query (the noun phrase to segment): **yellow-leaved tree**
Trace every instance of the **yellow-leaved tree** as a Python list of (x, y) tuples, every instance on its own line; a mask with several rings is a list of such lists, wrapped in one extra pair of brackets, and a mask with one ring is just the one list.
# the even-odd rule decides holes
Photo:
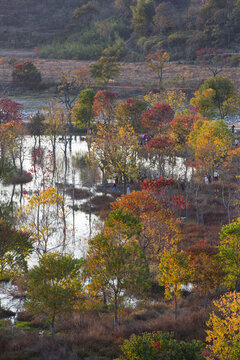
[(90, 156), (92, 160), (96, 162), (101, 170), (105, 179), (109, 176), (118, 176), (123, 181), (124, 187), (124, 193), (126, 193), (127, 187), (127, 181), (137, 178), (138, 161), (136, 156), (139, 149), (139, 146), (137, 140), (137, 136), (134, 132), (133, 128), (129, 125), (124, 126), (120, 126), (117, 124), (113, 124), (110, 128), (103, 124), (99, 124), (97, 130), (97, 136), (94, 138)]
[(208, 348), (210, 349), (211, 355), (206, 358), (208, 360), (216, 359), (221, 360), (240, 360), (240, 293), (235, 292), (231, 292), (226, 294), (219, 299), (213, 302), (215, 306), (215, 311), (211, 313), (209, 321), (207, 323), (208, 328), (206, 341), (209, 343)]
[(151, 92), (145, 95), (144, 99), (151, 107), (158, 103), (166, 103), (174, 110), (175, 116), (183, 115), (187, 109), (186, 105), (187, 103), (187, 99), (186, 95), (183, 91), (179, 89), (174, 89), (176, 90), (165, 90), (158, 93), (155, 93)]
[(183, 250), (179, 251), (177, 245), (174, 244), (172, 247), (166, 247), (160, 255), (159, 272), (158, 278), (159, 280), (159, 284), (165, 286), (165, 297), (169, 299), (173, 299), (175, 307), (175, 318), (177, 317), (178, 311), (177, 304), (177, 300), (181, 295), (182, 285), (192, 281), (194, 273), (194, 268), (190, 262), (190, 257)]
[(189, 136), (189, 144), (194, 154), (196, 165), (197, 170), (206, 174), (214, 175), (214, 171), (223, 161), (228, 152), (233, 146), (233, 138), (231, 133), (228, 129), (228, 127), (224, 120), (207, 121), (203, 121), (203, 119), (200, 119), (194, 123), (193, 128)]
[(64, 201), (63, 197), (57, 193), (57, 189), (53, 188), (49, 188), (42, 191), (27, 198), (27, 205), (20, 208), (18, 214), (20, 226), (18, 227), (24, 232), (28, 232), (35, 243), (37, 254), (41, 257), (42, 255), (62, 246), (64, 248), (66, 241), (66, 229), (63, 228), (65, 223), (63, 219), (65, 215), (62, 211), (62, 202)]

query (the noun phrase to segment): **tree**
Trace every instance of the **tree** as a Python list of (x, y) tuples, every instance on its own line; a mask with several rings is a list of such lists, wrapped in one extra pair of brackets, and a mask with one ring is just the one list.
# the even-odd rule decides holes
[(118, 77), (119, 75), (120, 70), (119, 69), (119, 65), (114, 56), (101, 56), (97, 62), (90, 65), (90, 71), (91, 75), (97, 82), (97, 83), (102, 85), (103, 86), (107, 86), (110, 80)]
[(171, 129), (175, 143), (176, 147), (178, 150), (182, 150), (186, 149), (186, 143), (188, 139), (188, 137), (192, 130), (193, 126), (193, 124), (199, 120), (201, 121), (201, 122), (209, 120), (208, 119), (196, 114), (187, 113), (174, 118), (170, 123)]
[(174, 152), (174, 140), (168, 135), (158, 135), (146, 143), (145, 148), (150, 156), (150, 160), (154, 167), (156, 164), (158, 167), (159, 176), (164, 177), (165, 177), (165, 167), (166, 159), (170, 159)]
[(224, 225), (221, 230), (220, 235), (220, 244), (218, 247), (218, 257), (223, 267), (224, 275), (224, 281), (227, 286), (231, 288), (235, 286), (239, 290), (240, 276), (240, 217), (237, 220), (228, 225)]
[(111, 125), (114, 119), (115, 115), (115, 111), (116, 101), (119, 95), (115, 92), (113, 92), (105, 90), (101, 90), (99, 91), (98, 91), (94, 98), (93, 108), (94, 114), (98, 116), (99, 118), (104, 124)]
[(85, 65), (68, 74), (63, 74), (60, 76), (59, 83), (57, 86), (56, 91), (57, 98), (58, 98), (60, 103), (65, 107), (69, 114), (70, 114), (71, 111), (76, 100), (77, 96), (79, 93), (79, 91), (85, 88), (88, 81), (89, 74), (89, 70), (87, 66)]
[(39, 194), (35, 194), (30, 197), (27, 197), (28, 204), (20, 208), (18, 214), (20, 223), (19, 228), (23, 231), (28, 232), (36, 245), (36, 251), (39, 257), (61, 246), (62, 245), (64, 250), (66, 238), (62, 240), (60, 235), (62, 230), (60, 226), (63, 214), (61, 214), (60, 209), (63, 199), (62, 195), (58, 195), (57, 190), (53, 188), (43, 189)]
[(8, 279), (12, 279), (20, 273), (27, 270), (27, 259), (31, 253), (33, 249), (33, 242), (30, 236), (30, 234), (25, 232), (14, 229), (12, 225), (8, 222), (0, 218), (0, 280)]
[(240, 356), (240, 326), (239, 328), (240, 318), (239, 312), (240, 304), (240, 293), (235, 292), (231, 292), (224, 295), (219, 299), (214, 301), (215, 311), (210, 314), (210, 318), (207, 324), (208, 328), (206, 341), (209, 343), (208, 348), (210, 349), (211, 355), (206, 359), (210, 360), (213, 359), (226, 360), (224, 359), (233, 360), (238, 360)]
[(39, 265), (35, 265), (29, 274), (29, 281), (27, 289), (27, 299), (25, 303), (25, 306), (28, 311), (34, 315), (44, 315), (51, 327), (51, 331), (52, 337), (54, 337), (55, 329), (55, 320), (58, 315), (71, 312), (76, 306), (77, 302), (81, 301), (83, 297), (83, 287), (81, 279), (81, 269), (83, 264), (83, 260), (75, 259), (70, 255), (63, 255), (59, 253), (51, 253), (49, 254), (44, 254), (40, 260)]
[(141, 191), (133, 191), (131, 194), (123, 195), (111, 205), (113, 209), (118, 209), (122, 207), (132, 215), (137, 217), (141, 224), (142, 228), (138, 241), (141, 248), (148, 260), (149, 264), (154, 260), (155, 261), (157, 257), (162, 251), (165, 246), (173, 242), (177, 242), (179, 238), (179, 231), (177, 222), (172, 211), (171, 211), (166, 203), (163, 205), (159, 203), (149, 191), (145, 190)]
[(24, 87), (30, 89), (38, 88), (40, 86), (41, 80), (41, 74), (36, 67), (31, 61), (26, 61), (21, 64), (16, 64), (14, 67), (12, 74), (12, 78), (14, 83), (16, 84)]
[(180, 17), (176, 9), (172, 3), (168, 1), (164, 1), (159, 4), (155, 9), (155, 15), (153, 19), (154, 23), (155, 32), (162, 34), (164, 34), (175, 31), (179, 28), (179, 21)]
[(1, 160), (1, 170), (4, 171), (4, 166), (5, 168), (6, 163), (11, 157), (15, 147), (17, 146), (17, 131), (19, 127), (21, 127), (20, 123), (11, 122), (7, 122), (7, 123), (0, 124), (0, 140)]
[(220, 166), (228, 152), (233, 146), (233, 139), (232, 134), (227, 125), (223, 120), (216, 120), (211, 122), (199, 119), (193, 126), (193, 130), (191, 132), (189, 136), (189, 144), (194, 153), (197, 169), (201, 172), (206, 174), (210, 174), (214, 175), (214, 169)]
[(187, 253), (191, 256), (191, 264), (194, 268), (194, 272), (193, 283), (197, 290), (199, 291), (200, 295), (203, 295), (207, 301), (209, 294), (215, 290), (219, 286), (222, 281), (223, 276), (223, 272), (222, 267), (218, 260), (216, 256), (218, 251), (216, 247), (208, 245), (204, 242), (199, 242), (199, 243), (187, 249)]
[(109, 300), (114, 304), (114, 321), (115, 329), (118, 329), (118, 317), (119, 307), (124, 296), (126, 290), (136, 293), (137, 290), (140, 293), (144, 291), (147, 287), (148, 283), (147, 279), (148, 275), (148, 270), (142, 251), (135, 241), (131, 241), (123, 234), (119, 234), (118, 239), (117, 237), (100, 233), (91, 240), (89, 242), (89, 249), (87, 257), (87, 266), (90, 276), (90, 282), (89, 287), (94, 296), (104, 291), (108, 296)]
[(22, 106), (22, 105), (8, 98), (2, 98), (4, 99), (0, 99), (0, 124), (4, 123), (13, 122), (21, 122), (22, 118), (21, 114)]
[(186, 112), (187, 108), (187, 99), (186, 95), (183, 91), (178, 89), (173, 89), (175, 90), (162, 90), (161, 92), (157, 93), (153, 93), (151, 92), (144, 96), (144, 99), (151, 107), (158, 103), (165, 103), (169, 105), (173, 110), (175, 114), (175, 116), (179, 116), (184, 114)]
[(135, 6), (131, 6), (132, 14), (132, 21), (134, 29), (134, 31), (139, 37), (148, 35), (151, 29), (152, 20), (154, 15), (154, 4), (152, 0), (137, 0), (137, 5)]
[(131, 239), (136, 236), (139, 237), (140, 234), (142, 230), (142, 226), (139, 220), (128, 211), (126, 210), (122, 207), (115, 209), (108, 214), (107, 220), (106, 218), (105, 223), (104, 233), (109, 235), (110, 234), (116, 236), (114, 237), (120, 236), (118, 235), (123, 236), (127, 239)]
[(159, 281), (159, 284), (165, 286), (165, 297), (170, 299), (173, 298), (175, 306), (175, 320), (177, 317), (178, 311), (177, 304), (177, 300), (181, 295), (181, 291), (182, 285), (192, 281), (194, 272), (194, 268), (190, 263), (190, 256), (189, 256), (181, 250), (180, 252), (175, 244), (171, 247), (166, 247), (163, 251), (159, 256), (160, 263), (159, 264), (159, 273), (158, 277)]
[(205, 104), (206, 111), (217, 109), (222, 120), (226, 115), (224, 112), (224, 103), (230, 98), (234, 97), (236, 94), (236, 90), (234, 84), (231, 80), (226, 77), (218, 75), (219, 76), (213, 76), (208, 79), (200, 86), (199, 91), (194, 94), (196, 97), (191, 99), (191, 105), (198, 107), (200, 112)]
[(159, 81), (159, 87), (161, 86), (163, 75), (163, 70), (166, 63), (169, 62), (170, 58), (170, 57), (167, 52), (162, 49), (161, 50), (157, 50), (156, 52), (150, 54), (146, 57), (146, 61), (150, 70), (151, 70), (157, 74)]
[(137, 141), (137, 136), (130, 125), (122, 127), (117, 124), (113, 124), (109, 130), (106, 126), (99, 124), (97, 130), (97, 135), (94, 139), (91, 151), (91, 156), (93, 160), (95, 159), (102, 169), (105, 167), (112, 176), (118, 176), (123, 181), (124, 187), (124, 193), (126, 193), (127, 187), (127, 181), (137, 178), (138, 161), (136, 156), (139, 148)]
[(89, 129), (92, 127), (94, 115), (93, 112), (93, 106), (95, 94), (95, 91), (92, 89), (85, 89), (80, 92), (74, 105), (72, 111), (72, 119), (75, 125), (76, 126), (80, 128), (85, 127)]
[(167, 104), (163, 103), (158, 103), (153, 105), (150, 109), (142, 114), (142, 124), (143, 128), (147, 130), (150, 134), (157, 134), (160, 132), (164, 132), (169, 125), (170, 121), (172, 120), (174, 116), (174, 112), (171, 107)]
[(141, 360), (145, 359), (158, 360), (203, 360), (201, 353), (204, 345), (199, 341), (194, 341), (191, 343), (187, 343), (183, 341), (178, 342), (174, 338), (172, 333), (163, 332), (157, 331), (159, 332), (147, 333), (143, 333), (142, 335), (138, 335), (132, 334), (129, 340), (124, 340), (123, 345), (121, 345), (121, 349), (123, 354), (117, 360)]
[(202, 115), (210, 119), (215, 115), (215, 105), (214, 101), (215, 91), (211, 88), (206, 90), (199, 92), (201, 91), (196, 91), (194, 94), (195, 97), (190, 100), (190, 104), (192, 105), (193, 109), (193, 111)]
[(121, 126), (130, 125), (133, 127), (134, 131), (138, 133), (141, 132), (142, 128), (141, 123), (141, 114), (146, 110), (147, 106), (146, 102), (138, 99), (136, 98), (128, 98), (127, 100), (123, 102), (118, 105), (115, 112), (118, 123)]
[(37, 136), (39, 139), (39, 145), (40, 143), (40, 136), (43, 135), (44, 131), (44, 122), (45, 118), (43, 114), (42, 114), (38, 111), (35, 115), (31, 116), (30, 128), (31, 134), (34, 136), (35, 142), (36, 145)]
[(131, 6), (133, 1), (131, 0), (114, 0), (114, 6), (118, 12), (116, 13), (124, 18), (130, 18), (131, 16), (132, 15), (130, 6)]
[(76, 25), (82, 27), (87, 26), (93, 19), (99, 11), (94, 1), (88, 1), (87, 3), (82, 5), (81, 7), (77, 7), (73, 12), (73, 20)]
[(227, 62), (227, 57), (224, 53), (224, 50), (220, 49), (208, 48), (204, 48), (202, 49), (201, 49), (196, 52), (197, 60), (203, 65), (211, 72), (214, 77), (216, 76), (223, 71), (224, 66), (226, 66)]
[[(1, 161), (1, 170), (2, 174), (5, 178), (5, 182), (11, 182), (15, 175), (20, 175), (21, 178), (23, 174), (23, 163), (25, 152), (24, 142), (25, 140), (24, 133), (25, 135), (25, 130), (21, 122), (12, 122), (14, 121), (0, 124), (0, 139)], [(18, 171), (17, 164), (16, 160), (19, 160), (20, 171)]]
[[(68, 124), (68, 113), (66, 109), (64, 107), (57, 103), (50, 103), (45, 109), (45, 118), (44, 122), (45, 130), (45, 134), (50, 136), (50, 138), (52, 145), (52, 150), (54, 158), (54, 164), (55, 166), (56, 150), (56, 146), (57, 136), (61, 136), (60, 135), (64, 136), (65, 134), (65, 141), (66, 139), (67, 130)], [(65, 154), (66, 152), (66, 140), (65, 142)]]

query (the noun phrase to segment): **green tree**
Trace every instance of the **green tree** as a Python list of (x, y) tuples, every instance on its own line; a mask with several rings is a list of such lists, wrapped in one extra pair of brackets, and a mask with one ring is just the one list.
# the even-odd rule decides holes
[(90, 72), (92, 77), (96, 80), (98, 84), (100, 84), (104, 86), (107, 86), (110, 80), (118, 77), (120, 71), (118, 62), (116, 61), (116, 57), (112, 56), (102, 56), (97, 62), (90, 65)]
[(30, 234), (22, 231), (16, 230), (13, 227), (10, 223), (0, 219), (0, 280), (8, 278), (13, 279), (17, 275), (23, 271), (27, 271), (27, 258), (31, 253), (33, 249), (33, 241), (30, 236)]
[(119, 104), (117, 108), (116, 109), (116, 117), (118, 121), (118, 124), (122, 126), (128, 125), (130, 124), (136, 132), (141, 133), (142, 128), (141, 125), (141, 115), (147, 108), (147, 103), (144, 101), (140, 100), (136, 98), (128, 98), (127, 100)]
[(39, 143), (40, 141), (40, 136), (43, 135), (44, 131), (44, 122), (45, 118), (43, 114), (40, 114), (39, 110), (36, 114), (31, 117), (30, 126), (30, 130), (32, 135), (34, 136), (36, 142), (36, 138), (39, 137)]
[(43, 255), (39, 262), (39, 265), (34, 266), (29, 275), (29, 282), (27, 290), (27, 298), (25, 306), (28, 311), (34, 315), (44, 315), (51, 326), (51, 333), (53, 338), (55, 331), (55, 321), (57, 316), (64, 313), (69, 313), (75, 308), (77, 303), (83, 298), (83, 288), (81, 280), (81, 269), (83, 264), (83, 260), (75, 259), (70, 255), (63, 255), (59, 253), (50, 253)]
[(240, 217), (237, 220), (228, 225), (224, 225), (221, 230), (220, 235), (220, 244), (218, 247), (218, 258), (223, 266), (223, 270), (225, 274), (225, 278), (224, 280), (226, 285), (230, 287), (234, 287), (239, 288), (240, 276)]
[(130, 239), (135, 236), (139, 236), (142, 230), (142, 226), (140, 222), (137, 218), (136, 216), (131, 215), (131, 213), (122, 207), (119, 208), (110, 212), (105, 222), (105, 233), (110, 233), (115, 235), (116, 236), (120, 235), (126, 237), (126, 239)]
[(200, 86), (199, 91), (195, 93), (195, 98), (191, 99), (191, 104), (199, 108), (199, 111), (204, 115), (202, 111), (203, 105), (205, 105), (205, 111), (209, 111), (217, 109), (222, 120), (226, 115), (224, 108), (224, 103), (236, 95), (236, 90), (233, 82), (229, 78), (222, 76), (218, 75), (209, 78)]
[(72, 110), (72, 120), (76, 126), (80, 128), (84, 127), (89, 129), (92, 127), (93, 123), (94, 114), (93, 110), (93, 106), (95, 94), (95, 91), (92, 89), (84, 89), (79, 94)]
[(108, 295), (108, 300), (114, 304), (114, 322), (115, 328), (118, 328), (118, 319), (119, 307), (125, 295), (126, 290), (136, 293), (137, 290), (140, 293), (146, 289), (148, 284), (148, 268), (143, 254), (137, 243), (126, 238), (125, 234), (120, 234), (121, 238), (101, 233), (92, 238), (89, 243), (89, 249), (87, 259), (87, 266), (90, 277), (89, 289), (94, 296), (103, 292)]
[(201, 353), (204, 346), (200, 341), (194, 341), (191, 343), (187, 343), (183, 341), (177, 342), (179, 341), (175, 340), (172, 333), (164, 333), (160, 332), (148, 333), (143, 333), (142, 335), (138, 336), (134, 334), (131, 336), (129, 340), (124, 340), (123, 344), (120, 347), (123, 353), (119, 358), (114, 360), (141, 360), (145, 359), (158, 360), (203, 360)]
[(136, 6), (132, 6), (131, 8), (132, 12), (132, 21), (134, 29), (134, 32), (139, 36), (144, 36), (148, 35), (151, 29), (152, 25), (152, 21), (154, 14), (154, 4), (152, 0), (138, 0)]

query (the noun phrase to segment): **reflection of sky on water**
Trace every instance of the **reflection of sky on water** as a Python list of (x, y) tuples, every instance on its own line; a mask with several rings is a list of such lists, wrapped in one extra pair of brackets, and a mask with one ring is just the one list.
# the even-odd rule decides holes
[[(16, 298), (13, 297), (12, 294), (17, 292), (17, 287), (9, 283), (2, 282), (1, 284), (0, 282), (0, 301), (1, 307), (5, 309), (7, 311), (11, 311), (15, 313), (17, 313), (23, 309), (23, 302), (24, 302), (23, 298), (18, 297)], [(14, 315), (12, 319), (14, 322)]]
[[(10, 203), (11, 198), (17, 207), (27, 204), (26, 196), (32, 194), (38, 190), (42, 190), (43, 174), (45, 171), (44, 180), (46, 188), (50, 186), (55, 187), (58, 183), (60, 195), (63, 191), (63, 187), (71, 192), (73, 182), (76, 189), (87, 189), (94, 193), (94, 184), (99, 180), (99, 174), (90, 168), (85, 167), (81, 167), (81, 161), (76, 161), (87, 153), (87, 146), (86, 142), (82, 141), (78, 137), (72, 141), (71, 152), (68, 143), (67, 158), (67, 163), (64, 158), (64, 143), (58, 139), (56, 147), (56, 170), (54, 176), (52, 172), (47, 169), (48, 167), (52, 169), (52, 160), (51, 151), (52, 147), (49, 137), (41, 137), (41, 149), (45, 149), (43, 155), (43, 161), (45, 166), (36, 165), (34, 173), (32, 153), (34, 145), (34, 138), (26, 135), (25, 141), (24, 169), (32, 173), (33, 179), (30, 183), (24, 184), (21, 192), (21, 185), (12, 185), (6, 186), (0, 183), (0, 188), (1, 202)], [(87, 245), (87, 240), (94, 231), (94, 222), (97, 222), (97, 218), (93, 213), (90, 220), (89, 215), (78, 208), (84, 203), (90, 199), (73, 200), (71, 196), (65, 194), (67, 213), (67, 237), (66, 252), (71, 253), (75, 256), (79, 257), (85, 254)], [(29, 261), (30, 265), (36, 263), (38, 255), (34, 254)], [(49, 248), (54, 248), (56, 244), (52, 243)], [(74, 205), (79, 210), (73, 211), (73, 205)]]

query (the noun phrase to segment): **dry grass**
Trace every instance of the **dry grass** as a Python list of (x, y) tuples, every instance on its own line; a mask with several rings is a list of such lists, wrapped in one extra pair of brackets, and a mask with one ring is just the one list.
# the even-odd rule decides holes
[[(107, 215), (108, 213), (111, 209), (110, 205), (114, 200), (114, 198), (110, 195), (105, 194), (101, 195), (97, 195), (91, 199), (91, 210), (94, 214), (98, 214), (103, 220)], [(87, 213), (89, 213), (89, 201), (87, 201), (80, 206), (81, 210)]]
[(90, 195), (90, 191), (86, 189), (83, 189), (75, 188), (73, 193), (73, 189), (69, 189), (71, 188), (67, 189), (66, 193), (67, 193), (72, 199), (74, 194), (74, 199), (76, 200), (85, 199), (89, 197)]
[[(70, 359), (70, 360), (91, 358), (108, 360), (116, 358), (120, 353), (119, 346), (125, 338), (129, 338), (132, 333), (141, 334), (142, 332), (163, 331), (173, 331), (177, 339), (188, 341), (195, 339), (205, 340), (205, 324), (209, 316), (209, 309), (204, 309), (204, 299), (199, 298), (197, 295), (192, 294), (185, 298), (182, 298), (179, 302), (179, 317), (175, 319), (172, 305), (162, 301), (157, 301), (153, 302), (148, 300), (139, 304), (136, 309), (126, 308), (120, 311), (120, 326), (116, 333), (113, 326), (114, 322), (112, 313), (88, 312), (84, 314), (76, 313), (63, 317), (57, 322), (56, 329), (56, 338), (54, 341), (47, 335), (39, 335), (39, 331), (35, 329), (27, 333), (22, 330), (14, 330), (14, 333), (1, 337), (0, 335), (0, 344), (4, 352), (0, 359), (32, 359), (61, 360)], [(23, 314), (22, 318), (26, 321), (28, 319), (27, 314)], [(37, 324), (40, 328), (40, 322), (38, 318)], [(32, 325), (37, 326), (33, 321)], [(21, 357), (23, 353), (25, 357)]]
[[(25, 55), (32, 60), (41, 73), (43, 81), (46, 83), (54, 83), (58, 82), (60, 76), (64, 73), (69, 74), (74, 71), (85, 65), (89, 66), (91, 62), (89, 61), (63, 60), (42, 59), (36, 58), (28, 52), (24, 53), (23, 51), (13, 50), (9, 53), (10, 51), (2, 49), (1, 54), (2, 57), (15, 57), (19, 63), (24, 61), (26, 59)], [(145, 63), (121, 63), (119, 80), (112, 81), (109, 87), (119, 88), (127, 91), (132, 89), (139, 90), (146, 92), (151, 89), (157, 86), (158, 81), (154, 73), (149, 71)], [(164, 80), (167, 86), (174, 84), (174, 82), (170, 84), (173, 79), (186, 73), (190, 74), (190, 77), (187, 83), (183, 81), (178, 81), (177, 86), (186, 89), (194, 89), (199, 86), (200, 83), (211, 75), (208, 70), (198, 65), (188, 65), (171, 63), (164, 69)], [(0, 65), (0, 81), (7, 83), (11, 83), (11, 75), (12, 69), (8, 66), (7, 62), (2, 62)], [(232, 79), (239, 88), (240, 82), (240, 68), (225, 68), (223, 74)], [(94, 86), (94, 83), (91, 79), (89, 85)]]

